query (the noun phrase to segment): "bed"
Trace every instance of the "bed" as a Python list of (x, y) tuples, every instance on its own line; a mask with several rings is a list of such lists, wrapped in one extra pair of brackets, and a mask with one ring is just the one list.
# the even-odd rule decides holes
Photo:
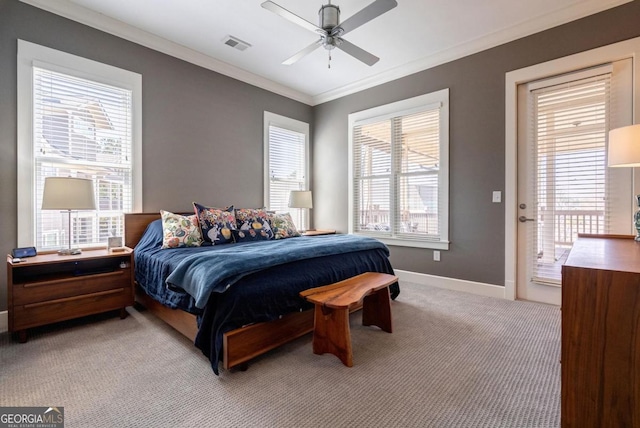
[[(299, 292), (306, 289), (329, 284), (369, 271), (393, 274), (386, 247), (349, 235), (333, 235), (230, 244), (193, 248), (161, 249), (162, 227), (159, 213), (125, 214), (125, 245), (134, 249), (136, 289), (136, 300), (157, 316), (186, 336), (210, 359), (213, 371), (218, 375), (220, 362), (224, 369), (244, 368), (250, 359), (313, 330), (313, 306), (299, 297)], [(189, 288), (195, 283), (205, 281), (208, 293), (200, 293)], [(393, 299), (400, 293), (398, 283), (389, 288)], [(230, 271), (221, 279), (214, 279), (223, 266)], [(284, 261), (269, 261), (279, 253), (288, 254)], [(242, 261), (245, 253), (249, 255), (250, 262)], [(220, 260), (228, 261), (221, 265)]]

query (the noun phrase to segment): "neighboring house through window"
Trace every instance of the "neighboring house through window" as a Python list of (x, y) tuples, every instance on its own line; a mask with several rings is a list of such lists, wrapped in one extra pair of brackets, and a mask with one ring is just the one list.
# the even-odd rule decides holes
[(309, 190), (309, 124), (265, 111), (264, 116), (265, 177), (264, 186), (264, 198), (267, 209), (278, 212), (289, 212), (298, 229), (306, 229), (309, 224), (308, 214), (307, 210), (288, 207), (290, 191), (295, 190)]
[(448, 249), (448, 213), (449, 209), (448, 162), (448, 88), (433, 93), (355, 113), (349, 115), (349, 232), (376, 237), (388, 244), (441, 249)]
[(123, 213), (141, 209), (141, 75), (20, 40), (18, 46), (18, 242), (21, 247), (34, 245), (40, 249), (49, 249), (66, 246), (69, 238), (68, 221), (60, 212), (40, 210), (45, 177), (67, 176), (92, 179), (95, 189), (96, 211), (83, 211), (73, 214), (71, 235), (75, 243), (87, 246), (106, 243), (108, 236), (123, 236)]

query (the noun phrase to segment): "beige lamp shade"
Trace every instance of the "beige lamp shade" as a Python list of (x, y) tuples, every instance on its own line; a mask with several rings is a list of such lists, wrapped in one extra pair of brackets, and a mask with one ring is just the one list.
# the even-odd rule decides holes
[(45, 177), (42, 205), (42, 210), (96, 210), (93, 186), (93, 181), (89, 179), (66, 177)]
[(608, 150), (608, 167), (631, 167), (640, 166), (640, 125), (632, 125), (611, 130), (609, 133)]
[(313, 208), (312, 199), (312, 191), (290, 191), (289, 205), (287, 205), (291, 208)]

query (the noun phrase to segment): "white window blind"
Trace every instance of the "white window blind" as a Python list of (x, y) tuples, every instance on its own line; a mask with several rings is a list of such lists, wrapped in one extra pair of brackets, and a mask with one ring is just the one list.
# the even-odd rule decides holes
[(446, 179), (448, 152), (446, 125), (448, 103), (440, 101), (378, 116), (355, 120), (351, 129), (352, 159), (352, 205), (352, 231), (393, 240), (391, 243), (406, 242), (447, 242), (448, 186)]
[(288, 207), (290, 191), (295, 190), (308, 190), (308, 125), (291, 119), (265, 112), (265, 131), (266, 137), (265, 146), (266, 160), (265, 165), (269, 174), (266, 178), (265, 195), (266, 206), (270, 210), (283, 213), (289, 211), (294, 222), (299, 229), (306, 229), (308, 225), (307, 214), (306, 210)]
[(66, 218), (59, 212), (40, 209), (45, 177), (53, 176), (89, 178), (94, 182), (97, 210), (74, 213), (72, 237), (76, 243), (87, 246), (106, 242), (108, 236), (123, 236), (123, 212), (132, 210), (133, 201), (132, 146), (132, 91), (48, 70), (44, 68), (33, 67), (33, 148), (35, 167), (35, 202), (36, 247), (46, 249), (68, 245), (69, 233)]
[(533, 156), (536, 166), (532, 170), (535, 195), (533, 199), (536, 216), (530, 230), (530, 271), (534, 281), (559, 285), (561, 281), (560, 266), (579, 233), (600, 234), (609, 233), (613, 206), (609, 203), (612, 185), (606, 159), (607, 137), (611, 112), (610, 104), (611, 72), (556, 85), (535, 89), (530, 92), (531, 111), (533, 116), (530, 120)]
[[(142, 75), (133, 72), (18, 39), (17, 71), (18, 113), (17, 133), (18, 165), (17, 210), (18, 214), (18, 246), (35, 246), (42, 250), (68, 247), (69, 236), (81, 246), (105, 245), (108, 236), (123, 236), (123, 212), (142, 210), (141, 120), (142, 102)], [(44, 179), (50, 176), (75, 177), (92, 179), (94, 185), (96, 210), (76, 212), (72, 214), (70, 235), (68, 214), (55, 211), (41, 210)]]

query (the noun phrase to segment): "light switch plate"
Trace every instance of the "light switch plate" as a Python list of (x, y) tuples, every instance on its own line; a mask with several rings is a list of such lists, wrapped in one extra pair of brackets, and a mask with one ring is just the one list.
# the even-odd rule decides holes
[(493, 203), (501, 203), (501, 191), (493, 191), (492, 200)]

